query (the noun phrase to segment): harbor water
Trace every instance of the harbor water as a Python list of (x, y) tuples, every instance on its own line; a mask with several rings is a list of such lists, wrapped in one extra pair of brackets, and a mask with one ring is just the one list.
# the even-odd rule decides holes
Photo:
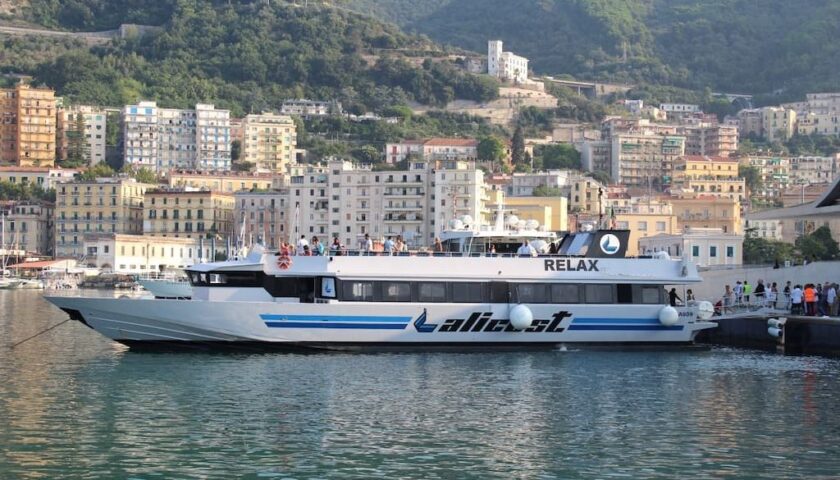
[(67, 318), (33, 291), (0, 291), (0, 479), (37, 478), (610, 478), (837, 478), (840, 474), (840, 361), (817, 358), (790, 357), (733, 349), (669, 351), (578, 350), (540, 352), (381, 354), (281, 354), (133, 353), (73, 321), (13, 349), (8, 346)]

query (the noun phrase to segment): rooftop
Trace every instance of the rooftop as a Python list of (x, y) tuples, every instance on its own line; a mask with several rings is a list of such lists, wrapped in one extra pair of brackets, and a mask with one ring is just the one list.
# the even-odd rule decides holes
[(724, 163), (738, 163), (740, 159), (727, 157), (713, 156), (686, 155), (680, 158), (687, 162), (702, 162), (715, 163), (719, 162)]

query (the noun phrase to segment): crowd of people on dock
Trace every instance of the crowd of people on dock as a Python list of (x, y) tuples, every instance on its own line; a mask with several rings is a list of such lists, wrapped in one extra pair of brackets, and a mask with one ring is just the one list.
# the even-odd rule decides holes
[(754, 286), (747, 281), (736, 281), (735, 286), (725, 285), (723, 295), (717, 306), (723, 313), (738, 307), (758, 306), (790, 311), (792, 315), (817, 316), (837, 316), (840, 309), (840, 299), (838, 295), (840, 285), (832, 282), (797, 284), (788, 281), (782, 286), (776, 282), (766, 284), (760, 278)]

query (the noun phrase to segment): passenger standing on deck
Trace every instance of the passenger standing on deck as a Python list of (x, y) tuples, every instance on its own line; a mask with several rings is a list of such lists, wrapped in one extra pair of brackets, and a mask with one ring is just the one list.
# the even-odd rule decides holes
[(527, 256), (534, 257), (538, 255), (536, 251), (527, 239), (525, 239), (522, 244), (517, 251), (518, 256)]
[(756, 303), (760, 305), (763, 305), (766, 298), (766, 293), (765, 286), (762, 279), (759, 279), (755, 288), (754, 292)]
[(777, 283), (773, 282), (771, 286), (769, 287), (767, 295), (767, 304), (774, 309), (778, 308), (777, 307), (778, 293)]
[(735, 299), (736, 304), (741, 304), (741, 303), (743, 299), (743, 287), (740, 281), (736, 281), (736, 283), (734, 287), (734, 291)]
[(672, 288), (669, 293), (669, 298), (670, 304), (672, 307), (676, 307), (678, 301), (682, 301), (682, 300), (678, 295), (676, 291), (676, 288)]
[(803, 305), (804, 293), (800, 285), (797, 284), (791, 291), (791, 314), (798, 315), (803, 314)]
[(331, 255), (335, 256), (339, 256), (342, 255), (342, 246), (338, 237), (336, 236), (333, 241), (333, 242), (330, 247), (330, 251)]
[(368, 252), (372, 252), (373, 250), (373, 242), (369, 235), (369, 234), (366, 233), (362, 242), (363, 247), (363, 251)]
[(723, 306), (726, 307), (731, 307), (733, 304), (733, 297), (734, 297), (732, 289), (731, 289), (730, 285), (725, 285), (725, 291), (723, 297)]
[(830, 283), (826, 281), (823, 285), (821, 291), (819, 298), (819, 312), (820, 316), (828, 316), (830, 312), (830, 306), (831, 302), (829, 299), (829, 291), (832, 287)]
[(829, 307), (829, 316), (837, 316), (837, 308), (838, 302), (837, 289), (836, 284), (830, 284), (829, 289), (827, 294), (827, 298)]
[(785, 305), (785, 309), (790, 309), (791, 307), (791, 292), (792, 288), (791, 285), (791, 281), (787, 281), (783, 291), (784, 295)]
[(304, 255), (305, 253), (305, 247), (309, 247), (309, 243), (306, 238), (304, 234), (297, 243), (296, 248), (297, 246), (297, 255)]
[(325, 252), (324, 246), (319, 240), (317, 236), (313, 236), (312, 239), (311, 249), (313, 256), (323, 256)]
[(394, 245), (394, 251), (397, 253), (401, 253), (407, 251), (407, 246), (403, 239), (401, 235), (398, 235), (396, 241)]
[(753, 287), (749, 284), (747, 280), (746, 279), (743, 283), (743, 295), (745, 303), (749, 304), (750, 302), (750, 296), (752, 293)]
[(387, 255), (391, 255), (393, 254), (395, 249), (395, 245), (391, 237), (389, 236), (383, 244), (383, 250)]
[(433, 248), (433, 252), (437, 252), (439, 253), (444, 251), (442, 243), (440, 239), (439, 238), (435, 238)]

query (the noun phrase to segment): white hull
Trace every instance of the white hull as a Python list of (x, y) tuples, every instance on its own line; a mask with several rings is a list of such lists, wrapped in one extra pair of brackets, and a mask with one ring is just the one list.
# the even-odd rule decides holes
[(192, 288), (189, 282), (183, 281), (167, 280), (139, 279), (138, 283), (155, 297), (172, 299), (181, 298), (190, 298), (192, 295)]
[(660, 325), (657, 317), (662, 305), (529, 305), (534, 315), (532, 327), (523, 331), (513, 330), (508, 321), (509, 309), (508, 304), (437, 304), (425, 307), (415, 304), (322, 304), (297, 304), (266, 302), (223, 302), (192, 300), (119, 299), (67, 297), (48, 297), (50, 301), (105, 336), (130, 345), (157, 342), (222, 343), (234, 346), (237, 342), (258, 343), (280, 347), (340, 348), (344, 346), (367, 346), (388, 345), (426, 347), (453, 345), (544, 345), (584, 343), (611, 344), (684, 344), (692, 342), (698, 331), (717, 326), (710, 322), (693, 321), (696, 312), (684, 311), (679, 324), (671, 326)]
[(44, 282), (40, 280), (34, 279), (29, 279), (25, 280), (21, 280), (19, 284), (12, 288), (18, 289), (22, 289), (35, 290), (44, 289), (45, 287)]

